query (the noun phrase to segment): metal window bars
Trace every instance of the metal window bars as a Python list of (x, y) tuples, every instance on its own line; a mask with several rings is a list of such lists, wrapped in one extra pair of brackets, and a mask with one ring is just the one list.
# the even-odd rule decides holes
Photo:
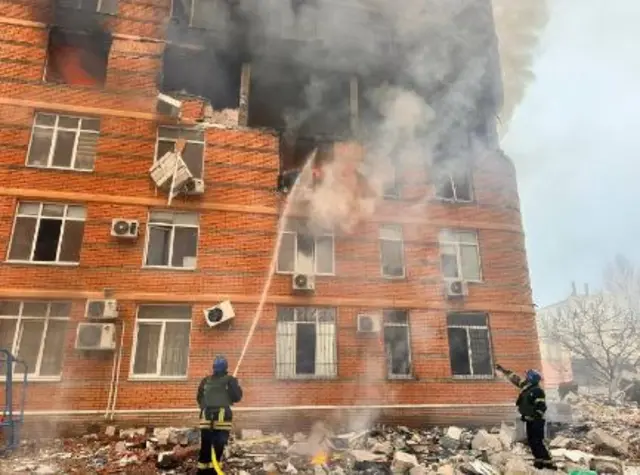
[[(2, 367), (5, 377), (5, 403), (0, 421), (0, 425), (3, 437), (2, 441), (3, 445), (0, 448), (0, 455), (8, 453), (19, 447), (20, 443), (20, 432), (24, 419), (24, 410), (26, 398), (28, 368), (25, 362), (17, 359), (8, 349), (0, 349), (0, 367)], [(17, 407), (14, 407), (13, 386), (14, 365), (19, 365), (23, 366), (22, 385), (19, 398), (17, 402)]]

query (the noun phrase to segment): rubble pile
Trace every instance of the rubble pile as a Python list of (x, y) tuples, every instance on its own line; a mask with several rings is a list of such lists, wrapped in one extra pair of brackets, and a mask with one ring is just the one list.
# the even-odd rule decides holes
[[(378, 426), (369, 430), (345, 433), (335, 433), (321, 423), (316, 423), (308, 434), (265, 434), (256, 430), (242, 430), (229, 444), (224, 470), (229, 475), (280, 474), (321, 474), (492, 475), (523, 475), (536, 473), (528, 449), (518, 438), (516, 426), (504, 424), (497, 428), (474, 430), (457, 427), (433, 428), (415, 430), (400, 426)], [(107, 427), (104, 433), (86, 435), (82, 438), (22, 443), (22, 447), (8, 459), (0, 460), (0, 473), (132, 473), (172, 473), (177, 474), (196, 473), (199, 431), (186, 428), (145, 428), (118, 430), (114, 427)], [(599, 474), (640, 474), (640, 447), (640, 409), (634, 405), (608, 405), (595, 399), (573, 397), (572, 404), (578, 417), (576, 423), (560, 427), (550, 442), (551, 452), (562, 473), (591, 470)]]

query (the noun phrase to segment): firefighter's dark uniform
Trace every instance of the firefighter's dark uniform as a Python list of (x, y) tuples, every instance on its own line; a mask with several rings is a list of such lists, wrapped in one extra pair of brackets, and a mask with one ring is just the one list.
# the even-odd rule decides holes
[(242, 399), (242, 390), (236, 378), (229, 375), (225, 372), (206, 376), (200, 383), (197, 394), (197, 399), (200, 410), (200, 419), (199, 423), (201, 434), (201, 444), (198, 462), (198, 474), (222, 474), (220, 464), (232, 427), (232, 413), (231, 406)]
[(535, 460), (533, 465), (537, 468), (551, 468), (555, 469), (551, 456), (544, 442), (545, 434), (545, 414), (547, 409), (545, 392), (541, 386), (537, 383), (533, 384), (510, 371), (500, 367), (503, 372), (508, 378), (510, 382), (520, 389), (516, 404), (522, 419), (526, 425), (526, 429), (527, 441), (533, 456)]

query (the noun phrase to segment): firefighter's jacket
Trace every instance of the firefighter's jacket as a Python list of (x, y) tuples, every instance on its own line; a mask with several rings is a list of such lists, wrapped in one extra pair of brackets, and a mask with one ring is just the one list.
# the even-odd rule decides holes
[(540, 420), (544, 420), (547, 408), (545, 392), (539, 384), (531, 384), (521, 378), (512, 372), (507, 370), (505, 372), (510, 382), (521, 390), (516, 401), (516, 406), (524, 421)]
[(199, 424), (200, 428), (231, 431), (232, 427), (232, 420), (233, 416), (231, 406), (241, 400), (243, 395), (242, 389), (239, 384), (238, 379), (225, 373), (210, 375), (202, 379), (199, 385), (197, 393), (197, 400), (200, 410), (200, 419)]

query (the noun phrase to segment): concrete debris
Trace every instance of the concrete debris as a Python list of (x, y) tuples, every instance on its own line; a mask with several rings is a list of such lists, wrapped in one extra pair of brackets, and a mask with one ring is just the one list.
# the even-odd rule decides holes
[[(515, 429), (513, 423), (477, 430), (459, 427), (412, 429), (402, 426), (377, 426), (369, 430), (345, 433), (335, 432), (323, 424), (315, 424), (308, 434), (266, 434), (258, 430), (242, 430), (237, 438), (233, 436), (227, 449), (224, 472), (229, 475), (247, 475), (271, 473), (332, 475), (353, 474), (454, 475), (532, 475), (538, 473), (533, 467), (532, 458), (526, 446), (514, 439)], [(0, 473), (141, 473), (163, 473), (180, 474), (193, 473), (197, 463), (199, 431), (191, 428), (136, 428), (119, 430), (114, 426), (107, 426), (102, 434), (88, 434), (82, 438), (27, 441), (14, 453), (0, 461)], [(640, 456), (640, 409), (634, 404), (608, 403), (601, 400), (579, 396), (575, 398), (574, 409), (581, 417), (572, 424), (555, 427), (550, 444), (554, 460), (562, 473), (594, 471), (599, 474), (640, 474), (637, 467)]]

